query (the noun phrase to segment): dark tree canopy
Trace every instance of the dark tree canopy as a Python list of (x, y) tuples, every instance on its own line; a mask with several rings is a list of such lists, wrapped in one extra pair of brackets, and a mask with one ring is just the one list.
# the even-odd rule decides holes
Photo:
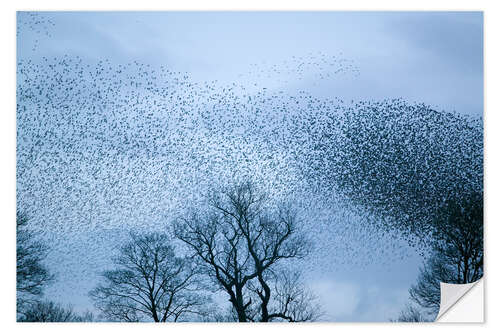
[(35, 299), (43, 295), (43, 289), (46, 285), (54, 280), (54, 276), (51, 274), (43, 263), (47, 253), (48, 249), (46, 245), (37, 239), (35, 234), (29, 230), (28, 222), (28, 218), (18, 211), (16, 220), (17, 228), (16, 264), (17, 270), (16, 274), (17, 304), (18, 312), (22, 312), (24, 307)]
[(300, 222), (294, 211), (285, 206), (274, 207), (270, 206), (266, 196), (261, 193), (250, 183), (244, 183), (214, 194), (210, 199), (210, 209), (205, 212), (195, 212), (176, 226), (176, 235), (189, 246), (198, 259), (204, 270), (221, 289), (228, 294), (231, 305), (238, 321), (269, 321), (276, 320), (299, 321), (311, 320), (316, 315), (310, 313), (310, 300), (298, 286), (296, 279), (293, 285), (290, 280), (281, 279), (278, 274), (279, 264), (284, 261), (296, 258), (302, 258), (308, 253), (309, 245), (299, 227)]
[(448, 264), (453, 272), (449, 279), (443, 279), (443, 282), (456, 283), (471, 283), (482, 277), (483, 273), (483, 258), (484, 254), (483, 243), (483, 194), (481, 192), (469, 194), (447, 201), (438, 213), (433, 224), (435, 226), (434, 235), (434, 242), (433, 246), (434, 250), (444, 262)]
[(52, 301), (46, 301), (38, 300), (29, 306), (18, 321), (25, 322), (89, 322), (94, 321), (94, 317), (91, 312), (87, 312), (82, 315), (78, 314), (70, 307), (64, 307)]
[(450, 201), (440, 213), (440, 221), (435, 223), (442, 228), (436, 234), (436, 240), (433, 245), (433, 252), (421, 270), (416, 284), (410, 288), (410, 298), (425, 309), (429, 315), (434, 316), (439, 312), (440, 304), (440, 282), (456, 284), (462, 284), (475, 282), (483, 276), (483, 199), (481, 194), (476, 194), (460, 200)]
[(400, 313), (397, 319), (396, 320), (392, 320), (390, 321), (397, 322), (425, 322), (430, 321), (427, 317), (423, 315), (421, 311), (415, 306), (411, 304), (407, 304), (403, 310)]
[(90, 292), (90, 296), (94, 300), (96, 307), (102, 311), (105, 317), (111, 320), (130, 321), (150, 321), (161, 322), (182, 320), (183, 316), (190, 314), (199, 314), (207, 299), (194, 292), (198, 290), (196, 283), (196, 272), (188, 258), (176, 256), (171, 239), (166, 234), (156, 233), (150, 233), (143, 235), (131, 234), (131, 241), (121, 248), (120, 254), (113, 259), (118, 268), (103, 272), (103, 282)]

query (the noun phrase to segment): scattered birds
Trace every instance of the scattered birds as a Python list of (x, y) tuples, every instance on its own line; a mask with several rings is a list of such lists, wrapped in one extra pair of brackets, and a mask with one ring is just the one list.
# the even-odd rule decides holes
[[(52, 250), (48, 258), (52, 270), (65, 279), (52, 291), (62, 297), (83, 297), (94, 285), (100, 271), (110, 263), (111, 254), (125, 241), (130, 229), (145, 231), (165, 228), (183, 213), (203, 205), (207, 190), (241, 180), (251, 179), (277, 201), (291, 201), (300, 210), (305, 229), (315, 242), (316, 250), (303, 266), (316, 271), (342, 265), (362, 265), (384, 256), (391, 258), (404, 251), (408, 241), (413, 245), (423, 236), (415, 232), (424, 220), (414, 218), (416, 213), (429, 217), (429, 202), (435, 202), (453, 183), (456, 188), (482, 188), (482, 119), (435, 110), (425, 105), (408, 103), (401, 99), (377, 101), (345, 101), (335, 97), (316, 97), (303, 90), (293, 94), (258, 84), (265, 79), (285, 83), (296, 78), (315, 81), (341, 75), (359, 75), (359, 69), (349, 60), (320, 53), (294, 58), (282, 64), (255, 64), (235, 82), (227, 84), (216, 81), (200, 82), (191, 79), (189, 74), (134, 61), (120, 64), (107, 60), (93, 62), (69, 55), (38, 60), (20, 57), (17, 67), (17, 207), (32, 219), (32, 226), (44, 236)], [(50, 20), (43, 20), (39, 14), (18, 13), (27, 17), (21, 24), (49, 37)]]
[(34, 39), (33, 41), (31, 51), (34, 52), (37, 50), (39, 45), (42, 38), (48, 38), (52, 37), (51, 30), (55, 27), (55, 23), (44, 15), (36, 12), (25, 12), (21, 11), (17, 13), (17, 18), (16, 35), (18, 39), (24, 37), (24, 32), (30, 32)]

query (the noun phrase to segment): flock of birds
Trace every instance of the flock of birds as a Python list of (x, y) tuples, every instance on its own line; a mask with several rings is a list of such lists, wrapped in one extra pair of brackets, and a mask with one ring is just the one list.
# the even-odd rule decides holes
[(19, 39), (23, 31), (30, 31), (34, 37), (31, 46), (31, 51), (35, 52), (39, 46), (41, 38), (48, 38), (52, 37), (51, 30), (56, 25), (53, 21), (45, 16), (35, 12), (17, 12), (17, 18), (16, 35)]
[(326, 80), (344, 75), (348, 76), (357, 77), (360, 75), (360, 70), (353, 60), (345, 58), (341, 52), (334, 57), (323, 52), (310, 52), (302, 56), (293, 56), (289, 59), (278, 62), (269, 63), (267, 62), (249, 64), (251, 65), (248, 71), (240, 74), (237, 77), (239, 81), (250, 82), (254, 82), (259, 87), (264, 79), (267, 85), (273, 86), (280, 86), (293, 84), (298, 81), (309, 81), (311, 85), (315, 85), (322, 80)]
[[(17, 206), (29, 217), (32, 228), (38, 231), (50, 246), (49, 269), (64, 280), (52, 291), (63, 298), (69, 295), (85, 295), (95, 284), (99, 272), (110, 264), (110, 256), (126, 239), (129, 230), (156, 230), (168, 227), (170, 223), (185, 212), (203, 205), (205, 193), (212, 188), (250, 179), (278, 201), (293, 201), (304, 217), (304, 230), (314, 236), (317, 249), (305, 266), (315, 271), (344, 264), (368, 263), (377, 257), (404, 256), (404, 241), (388, 241), (393, 238), (412, 239), (416, 221), (405, 216), (425, 208), (426, 200), (420, 200), (415, 191), (423, 188), (427, 194), (439, 193), (449, 182), (482, 187), (482, 123), (480, 119), (434, 110), (424, 105), (413, 105), (401, 100), (347, 103), (336, 98), (318, 98), (304, 91), (293, 94), (264, 87), (249, 87), (244, 83), (195, 82), (186, 74), (137, 62), (118, 64), (106, 60), (91, 62), (78, 57), (66, 56), (38, 61), (20, 57), (17, 66)], [(255, 74), (292, 77), (291, 69), (295, 66), (299, 78), (309, 73), (307, 66), (322, 64), (318, 69), (319, 78), (344, 72), (358, 72), (349, 61), (332, 61), (325, 54), (302, 65), (287, 65), (283, 74), (277, 64)], [(409, 198), (413, 200), (409, 208), (402, 206)], [(302, 61), (293, 57), (292, 64)]]

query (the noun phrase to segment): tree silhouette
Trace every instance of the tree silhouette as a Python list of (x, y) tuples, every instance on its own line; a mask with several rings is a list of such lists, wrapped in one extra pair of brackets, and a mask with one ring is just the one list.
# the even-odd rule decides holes
[(429, 315), (438, 315), (440, 304), (440, 282), (458, 284), (473, 283), (483, 276), (483, 201), (482, 194), (474, 194), (464, 199), (451, 201), (441, 215), (442, 221), (435, 223), (441, 227), (436, 233), (436, 238), (431, 255), (421, 270), (416, 284), (410, 288), (410, 298), (427, 310)]
[(195, 212), (176, 225), (176, 235), (191, 248), (204, 270), (221, 289), (227, 293), (237, 320), (241, 322), (252, 321), (268, 322), (274, 320), (299, 321), (312, 320), (315, 316), (311, 309), (310, 299), (304, 293), (304, 289), (299, 290), (295, 280), (280, 279), (279, 273), (279, 263), (296, 258), (302, 258), (308, 253), (310, 245), (299, 229), (299, 221), (297, 216), (290, 208), (283, 206), (272, 208), (265, 195), (259, 193), (251, 183), (242, 183), (212, 195), (209, 201), (209, 211), (200, 213)]
[(16, 222), (17, 226), (16, 266), (17, 294), (17, 309), (18, 313), (22, 313), (25, 307), (36, 300), (35, 299), (43, 295), (43, 289), (46, 285), (54, 280), (54, 276), (50, 274), (43, 262), (47, 254), (48, 247), (41, 241), (36, 239), (36, 235), (32, 231), (28, 229), (28, 218), (20, 212), (17, 212)]
[(397, 322), (424, 322), (429, 321), (414, 304), (407, 304), (405, 307), (400, 313), (397, 319), (396, 320), (392, 320), (390, 321)]
[[(451, 200), (444, 205), (437, 215), (433, 224), (434, 228), (434, 233), (431, 253), (420, 272), (416, 283), (409, 290), (411, 300), (421, 307), (424, 313), (428, 316), (428, 320), (433, 320), (440, 310), (440, 282), (455, 284), (462, 284), (475, 282), (483, 276), (483, 198), (482, 193), (474, 193), (463, 198)], [(400, 317), (405, 317), (403, 310)]]
[(478, 192), (469, 194), (465, 193), (461, 193), (459, 197), (448, 201), (438, 213), (434, 223), (433, 248), (440, 260), (450, 266), (450, 271), (454, 272), (443, 282), (456, 283), (468, 283), (473, 282), (482, 277), (483, 273), (483, 192)]
[(151, 233), (144, 235), (131, 234), (131, 241), (121, 248), (120, 254), (113, 260), (118, 267), (112, 270), (108, 270), (102, 273), (104, 281), (89, 293), (97, 308), (101, 310), (106, 318), (110, 320), (131, 321), (143, 321), (152, 320), (156, 322), (177, 321), (187, 314), (201, 314), (201, 307), (208, 300), (193, 292), (198, 290), (196, 283), (196, 273), (189, 259), (176, 256), (170, 238), (166, 234), (156, 233)]
[(46, 301), (38, 300), (30, 305), (19, 319), (20, 322), (90, 322), (94, 321), (94, 317), (91, 312), (87, 312), (81, 315), (73, 311), (72, 307), (64, 307), (52, 301)]
[[(290, 272), (285, 270), (278, 274), (274, 283), (274, 293), (275, 295), (270, 307), (272, 310), (268, 312), (274, 313), (274, 318), (279, 318), (287, 321), (294, 322), (314, 321), (320, 318), (323, 313), (315, 295), (307, 289), (303, 282), (299, 272)], [(268, 318), (273, 318), (271, 313)]]

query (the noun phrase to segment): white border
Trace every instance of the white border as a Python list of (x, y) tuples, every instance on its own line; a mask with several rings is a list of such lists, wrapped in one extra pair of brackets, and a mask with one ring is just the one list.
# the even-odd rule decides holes
[[(498, 252), (499, 242), (493, 240), (494, 235), (498, 235), (498, 213), (492, 210), (496, 205), (494, 199), (500, 197), (498, 188), (500, 167), (498, 157), (499, 131), (495, 127), (499, 125), (498, 116), (500, 110), (498, 99), (500, 84), (498, 77), (500, 56), (498, 44), (500, 39), (498, 35), (500, 18), (497, 6), (498, 1), (425, 0), (415, 1), (386, 1), (352, 0), (340, 2), (311, 0), (303, 1), (290, 0), (284, 1), (258, 0), (249, 1), (221, 0), (200, 0), (158, 1), (138, 0), (105, 1), (87, 0), (83, 2), (55, 0), (33, 1), (19, 1), (1, 4), (1, 19), (0, 19), (3, 49), (1, 53), (2, 61), (1, 100), (3, 107), (0, 112), (1, 175), (0, 188), (0, 207), (2, 227), (1, 238), (2, 272), (1, 276), (2, 296), (0, 315), (3, 331), (35, 331), (66, 332), (68, 324), (15, 324), (15, 223), (15, 81), (16, 77), (15, 68), (15, 20), (16, 10), (273, 10), (456, 10), (484, 10), (485, 26), (485, 115), (485, 193), (485, 215), (486, 277), (485, 284), (486, 296), (485, 315), (486, 325), (434, 324), (409, 325), (405, 324), (341, 324), (322, 323), (289, 325), (275, 324), (259, 325), (258, 330), (284, 332), (313, 331), (324, 332), (351, 330), (369, 330), (375, 332), (400, 332), (402, 328), (410, 330), (452, 330), (456, 332), (495, 328), (498, 332), (498, 318), (495, 314), (500, 306), (493, 295), (500, 295), (498, 284), (487, 281), (498, 281), (498, 266), (490, 264), (498, 260), (489, 260)], [(194, 330), (218, 332), (254, 332), (256, 325), (226, 324), (179, 324), (166, 326), (145, 324), (135, 325), (100, 323), (102, 324), (71, 324), (71, 330), (86, 332), (89, 328), (93, 331), (109, 331), (136, 332), (140, 330), (172, 330), (176, 332), (188, 332)]]

